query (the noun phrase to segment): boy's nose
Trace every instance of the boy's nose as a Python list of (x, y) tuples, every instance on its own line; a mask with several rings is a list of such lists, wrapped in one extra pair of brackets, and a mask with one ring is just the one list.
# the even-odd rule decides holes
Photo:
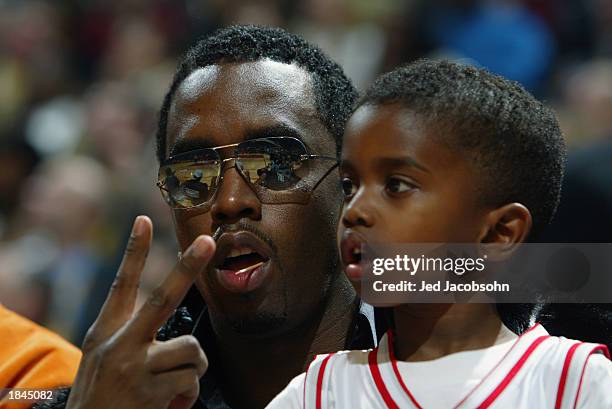
[(342, 217), (342, 222), (345, 227), (353, 227), (357, 226), (370, 227), (374, 224), (374, 216), (372, 211), (363, 197), (363, 194), (358, 192), (357, 194), (349, 203), (345, 208)]

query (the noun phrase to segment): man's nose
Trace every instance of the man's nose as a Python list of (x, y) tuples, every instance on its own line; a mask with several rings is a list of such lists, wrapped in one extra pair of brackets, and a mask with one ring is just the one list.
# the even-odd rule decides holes
[(234, 165), (226, 168), (221, 182), (211, 207), (211, 214), (214, 223), (221, 224), (230, 224), (238, 222), (241, 218), (249, 218), (258, 221), (261, 217), (261, 202)]

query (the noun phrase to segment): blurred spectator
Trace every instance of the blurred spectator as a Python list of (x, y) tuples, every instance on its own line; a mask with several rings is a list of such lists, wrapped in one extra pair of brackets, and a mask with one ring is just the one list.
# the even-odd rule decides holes
[(595, 18), (595, 26), (596, 38), (595, 36), (596, 54), (603, 55), (608, 57), (612, 56), (612, 3), (608, 0), (593, 0), (592, 5)]
[(45, 100), (56, 95), (64, 89), (70, 89), (70, 61), (61, 30), (61, 11), (44, 1), (7, 1), (0, 3), (0, 49), (3, 53), (0, 57), (0, 114), (0, 128), (10, 124), (12, 119), (23, 112), (27, 105)]
[(504, 77), (518, 81), (533, 92), (538, 91), (544, 84), (554, 56), (556, 45), (549, 29), (540, 18), (518, 1), (502, 0), (493, 2), (472, 0), (440, 0), (425, 3), (419, 11), (421, 25), (415, 35), (420, 35), (430, 55), (441, 58), (450, 58), (482, 66)]
[[(95, 243), (95, 231), (102, 220), (104, 202), (108, 188), (104, 168), (93, 159), (75, 156), (53, 158), (40, 165), (30, 179), (23, 193), (21, 205), (15, 220), (20, 232), (9, 247), (7, 256), (16, 260), (8, 265), (14, 270), (3, 274), (12, 273), (19, 277), (11, 289), (4, 280), (2, 287), (2, 300), (10, 307), (30, 298), (20, 290), (22, 286), (31, 286), (34, 281), (49, 292), (39, 299), (48, 300), (48, 305), (41, 305), (42, 310), (30, 311), (31, 317), (40, 321), (45, 320), (50, 327), (65, 335), (71, 335), (87, 296), (93, 275), (100, 268), (101, 262)], [(3, 264), (2, 269), (10, 268)], [(44, 295), (39, 291), (38, 296)]]
[(392, 4), (388, 1), (382, 1), (371, 3), (378, 6), (364, 10), (363, 2), (344, 0), (305, 0), (300, 3), (297, 17), (293, 23), (293, 31), (301, 33), (306, 39), (319, 46), (336, 60), (343, 68), (358, 89), (364, 90), (381, 70), (386, 46), (386, 40), (385, 33), (381, 24), (392, 10)]
[(561, 124), (564, 129), (568, 142), (575, 147), (589, 143), (599, 143), (603, 140), (612, 138), (612, 59), (597, 59), (566, 69), (566, 73), (560, 78), (560, 99), (558, 109), (560, 114)]
[(39, 154), (43, 156), (74, 152), (79, 142), (83, 129), (83, 116), (81, 104), (79, 101), (67, 96), (58, 96), (33, 108), (27, 120), (25, 132), (26, 139), (30, 145), (34, 147)]
[(0, 140), (0, 240), (5, 235), (8, 224), (19, 202), (22, 188), (38, 162), (39, 157), (33, 148), (23, 140), (15, 138), (14, 140), (8, 139), (5, 141)]
[(137, 95), (128, 83), (108, 83), (98, 83), (88, 90), (85, 95), (85, 132), (83, 140), (83, 149), (92, 151), (118, 177), (123, 179), (134, 174), (141, 161), (134, 160), (142, 153), (148, 131), (152, 131), (152, 127), (146, 128), (144, 121), (146, 112), (140, 101), (136, 100)]

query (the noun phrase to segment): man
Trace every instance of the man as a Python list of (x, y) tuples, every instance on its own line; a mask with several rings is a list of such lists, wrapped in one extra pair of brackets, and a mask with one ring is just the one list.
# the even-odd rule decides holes
[[(321, 180), (306, 204), (283, 203), (267, 204), (262, 202), (237, 169), (228, 167), (222, 173), (223, 180), (207, 210), (176, 208), (174, 212), (180, 246), (185, 249), (198, 234), (214, 234), (219, 247), (218, 254), (249, 251), (254, 264), (262, 257), (270, 257), (267, 275), (255, 289), (255, 273), (244, 288), (209, 274), (195, 279), (208, 307), (210, 328), (201, 334), (216, 334), (204, 347), (211, 360), (211, 371), (218, 388), (208, 382), (202, 387), (210, 406), (220, 405), (223, 398), (235, 407), (262, 407), (274, 396), (271, 390), (282, 389), (290, 373), (299, 372), (314, 351), (343, 345), (352, 327), (357, 305), (349, 284), (338, 272), (335, 230), (341, 195), (336, 173), (320, 174)], [(298, 38), (276, 29), (238, 27), (224, 30), (193, 48), (181, 63), (161, 111), (158, 138), (158, 156), (161, 161), (195, 149), (222, 146), (255, 138), (289, 136), (302, 140), (312, 153), (335, 157), (346, 120), (354, 102), (355, 92), (340, 68), (321, 53)], [(235, 271), (240, 263), (249, 263), (249, 253), (217, 261), (228, 271)], [(264, 367), (267, 380), (261, 380)], [(215, 357), (223, 364), (215, 366)]]
[[(303, 40), (280, 29), (241, 26), (224, 29), (195, 45), (182, 60), (161, 109), (158, 135), (158, 156), (161, 163), (159, 186), (172, 209), (182, 255), (178, 267), (139, 312), (132, 317), (134, 287), (145, 256), (152, 229), (147, 218), (138, 219), (113, 291), (84, 343), (85, 359), (67, 405), (71, 408), (120, 407), (167, 407), (238, 408), (262, 408), (319, 352), (372, 347), (376, 339), (372, 308), (361, 304), (347, 279), (339, 272), (335, 230), (341, 207), (341, 191), (335, 162), (344, 128), (357, 94), (339, 66)], [(150, 331), (169, 315), (187, 291), (189, 279), (194, 280), (207, 305), (193, 333), (208, 356), (211, 365), (198, 390), (188, 379), (203, 373), (206, 361), (194, 348), (192, 335), (184, 335), (166, 342), (154, 341)], [(195, 171), (210, 188), (205, 192), (192, 191), (184, 183), (193, 178)], [(217, 251), (210, 261), (211, 244), (196, 239), (202, 235), (213, 235)], [(177, 380), (174, 386), (160, 382), (162, 374)], [(190, 245), (199, 241), (202, 248), (197, 258)], [(111, 306), (120, 304), (119, 313)]]

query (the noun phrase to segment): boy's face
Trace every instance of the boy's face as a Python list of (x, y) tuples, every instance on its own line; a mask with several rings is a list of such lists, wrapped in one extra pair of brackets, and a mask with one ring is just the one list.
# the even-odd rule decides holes
[(361, 272), (351, 268), (352, 253), (356, 245), (366, 242), (405, 243), (444, 243), (479, 242), (486, 211), (477, 202), (476, 175), (468, 160), (442, 143), (436, 132), (442, 132), (443, 127), (424, 126), (417, 115), (397, 104), (362, 106), (355, 112), (348, 123), (342, 151), (341, 176), (346, 199), (338, 231), (341, 252), (347, 273), (354, 283), (360, 279)]

